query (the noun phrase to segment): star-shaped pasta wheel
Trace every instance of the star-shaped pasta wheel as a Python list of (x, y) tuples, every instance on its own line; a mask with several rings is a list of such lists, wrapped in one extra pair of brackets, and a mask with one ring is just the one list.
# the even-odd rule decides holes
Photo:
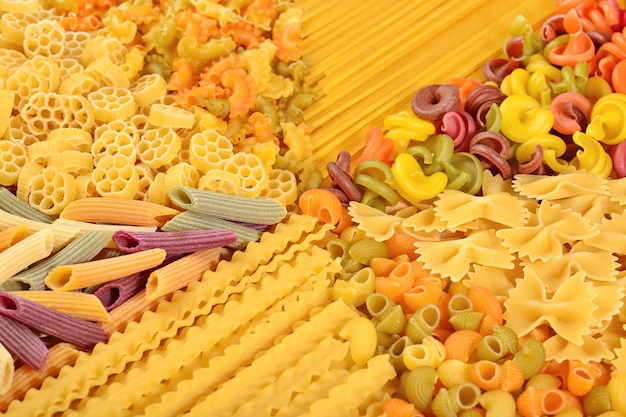
[(584, 280), (584, 272), (580, 271), (571, 277), (559, 287), (552, 297), (548, 298), (543, 281), (533, 271), (526, 271), (525, 277), (516, 280), (515, 287), (509, 291), (509, 299), (504, 302), (505, 310), (504, 317), (508, 325), (520, 335), (527, 334), (539, 325), (546, 323), (550, 325), (557, 335), (576, 345), (582, 345), (584, 341), (583, 336), (590, 334), (590, 328), (598, 321), (594, 314), (598, 307), (593, 300), (599, 295), (593, 289), (593, 284)]
[(517, 252), (520, 258), (528, 257), (531, 262), (538, 260), (547, 261), (563, 254), (563, 244), (590, 238), (597, 235), (599, 231), (586, 219), (582, 217), (579, 213), (575, 213), (570, 210), (563, 210), (559, 205), (553, 205), (546, 201), (542, 201), (536, 215), (531, 217), (525, 226), (503, 229), (496, 231), (496, 235), (503, 239), (503, 243), (512, 252)]

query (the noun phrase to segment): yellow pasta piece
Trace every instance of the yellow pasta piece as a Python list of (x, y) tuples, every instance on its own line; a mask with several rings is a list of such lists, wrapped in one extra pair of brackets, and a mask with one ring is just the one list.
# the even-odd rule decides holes
[(31, 162), (46, 166), (49, 156), (53, 154), (57, 154), (64, 151), (73, 150), (74, 148), (71, 142), (60, 139), (62, 140), (36, 142), (27, 147), (27, 152), (28, 160)]
[(4, 139), (11, 140), (22, 144), (26, 146), (39, 141), (45, 140), (45, 134), (41, 132), (33, 132), (30, 126), (25, 121), (21, 114), (17, 114), (10, 118), (8, 129), (5, 131)]
[(384, 241), (388, 239), (397, 232), (404, 219), (399, 216), (386, 214), (377, 209), (361, 203), (354, 201), (348, 205), (348, 211), (359, 229), (365, 232), (366, 236), (380, 242)]
[(50, 132), (58, 128), (81, 128), (87, 130), (91, 129), (95, 122), (94, 113), (89, 102), (85, 97), (78, 95), (60, 95), (56, 93), (37, 92), (32, 95), (22, 109), (21, 115), (31, 131), (36, 134), (46, 135)]
[(254, 154), (244, 153), (236, 153), (228, 159), (224, 165), (223, 170), (226, 172), (237, 175), (241, 181), (241, 188), (243, 192), (243, 196), (250, 197), (258, 197), (264, 188), (265, 189), (269, 183), (269, 177), (262, 160)]
[(167, 193), (167, 189), (165, 185), (166, 177), (166, 173), (162, 172), (158, 172), (154, 177), (148, 188), (146, 196), (146, 201), (157, 204), (164, 205), (168, 205), (169, 201), (169, 197)]
[(243, 196), (244, 194), (241, 183), (241, 179), (236, 174), (224, 171), (220, 169), (212, 169), (200, 178), (198, 184), (199, 189), (218, 192), (232, 195)]
[(61, 82), (58, 91), (60, 94), (75, 95), (87, 95), (90, 93), (94, 92), (100, 87), (100, 83), (91, 75), (84, 72), (78, 72), (70, 75)]
[(189, 111), (173, 105), (158, 104), (154, 104), (150, 106), (149, 115), (149, 122), (154, 126), (177, 129), (179, 128), (190, 129), (195, 125), (195, 115)]
[(38, 174), (33, 177), (30, 184), (28, 196), (28, 203), (41, 212), (48, 215), (57, 215), (71, 202), (75, 199), (76, 193), (76, 181), (73, 176), (58, 169), (52, 166), (48, 166)]
[(186, 286), (191, 281), (200, 279), (207, 270), (213, 270), (220, 258), (220, 248), (214, 248), (195, 252), (171, 263), (150, 273), (146, 286), (146, 296), (148, 300), (153, 300), (173, 292)]
[(155, 226), (160, 227), (180, 212), (176, 209), (149, 202), (100, 197), (96, 197), (72, 201), (60, 214), (59, 218), (63, 219), (83, 222), (102, 223), (118, 225), (149, 226)]
[[(105, 156), (125, 157), (129, 165), (135, 164), (137, 156), (137, 151), (135, 146), (137, 135), (132, 132), (125, 131), (126, 129), (120, 131), (106, 128), (104, 129), (96, 129), (96, 137), (91, 148), (91, 153), (96, 164)], [(129, 130), (135, 130), (128, 125)]]
[(47, 138), (48, 141), (60, 141), (68, 143), (72, 149), (83, 152), (89, 152), (91, 148), (93, 141), (92, 135), (87, 131), (77, 128), (58, 128), (48, 133)]
[(96, 120), (102, 122), (108, 122), (120, 119), (125, 119), (130, 117), (136, 113), (136, 105), (133, 97), (128, 88), (107, 86), (104, 86), (95, 91), (88, 94), (87, 98), (93, 109), (94, 115)]
[(358, 317), (347, 322), (339, 332), (338, 335), (350, 342), (349, 350), (353, 361), (360, 366), (364, 366), (375, 354), (377, 346), (377, 331), (372, 321), (365, 317)]
[(49, 228), (44, 228), (23, 239), (0, 253), (0, 261), (3, 266), (0, 272), (0, 284), (30, 265), (38, 261), (47, 257), (53, 251), (54, 236), (53, 231)]
[(172, 162), (176, 157), (182, 146), (182, 141), (179, 135), (173, 129), (160, 127), (160, 128), (147, 130), (141, 137), (137, 145), (137, 149), (139, 157), (142, 163), (153, 169), (158, 169)]
[(76, 200), (88, 197), (95, 197), (99, 196), (99, 195), (92, 180), (91, 174), (87, 175), (77, 175), (76, 178)]
[(152, 170), (148, 167), (141, 163), (134, 166), (137, 173), (138, 179), (138, 186), (137, 190), (133, 199), (147, 201), (148, 196), (148, 192), (153, 181), (155, 176)]
[(13, 357), (9, 351), (0, 342), (0, 395), (4, 395), (10, 388), (12, 384), (14, 375), (15, 367)]
[(90, 32), (80, 31), (66, 31), (64, 34), (64, 50), (63, 59), (69, 58), (73, 59), (82, 66), (83, 64), (83, 54), (88, 42), (92, 38), (92, 34)]
[(143, 75), (131, 83), (129, 88), (138, 106), (141, 107), (147, 106), (162, 97), (167, 93), (167, 83), (163, 77), (159, 74), (154, 73)]
[[(24, 39), (24, 29), (30, 24), (35, 23), (39, 20), (44, 19), (50, 16), (44, 12), (38, 12), (32, 13), (15, 12), (13, 13), (3, 13), (0, 17), (0, 30), (5, 40), (9, 43), (21, 49)], [(19, 54), (24, 58), (18, 66), (25, 61), (25, 57), (21, 51), (14, 50), (15, 54), (14, 57)], [(11, 67), (15, 66), (11, 60), (6, 60), (7, 64)], [(6, 51), (2, 51), (0, 54), (4, 62)]]
[(233, 146), (231, 141), (225, 136), (220, 133), (216, 130), (205, 130), (193, 135), (190, 140), (189, 151), (189, 161), (204, 174), (213, 169), (222, 169), (226, 162), (233, 154)]
[(63, 313), (85, 320), (97, 322), (110, 322), (111, 318), (99, 299), (95, 295), (81, 292), (29, 291), (15, 291), (13, 294), (30, 300), (46, 306)]
[(38, 71), (34, 70), (29, 70), (21, 66), (10, 71), (4, 84), (7, 89), (16, 93), (15, 102), (15, 106), (19, 109), (23, 108), (31, 96), (37, 92), (49, 92), (49, 85), (45, 75)]
[(0, 11), (6, 12), (27, 13), (37, 12), (39, 9), (39, 2), (35, 0), (0, 0)]
[(13, 91), (9, 91), (4, 89), (0, 89), (0, 137), (4, 136), (5, 133), (9, 125), (12, 111), (13, 109), (13, 105), (15, 102), (16, 93)]
[(130, 82), (121, 66), (113, 63), (108, 57), (99, 57), (85, 67), (85, 73), (93, 77), (101, 87), (107, 86), (117, 88), (128, 89), (130, 86)]
[(91, 63), (100, 58), (105, 58), (115, 65), (120, 65), (124, 62), (125, 54), (129, 51), (118, 38), (99, 35), (92, 37), (86, 42), (82, 56), (82, 64), (88, 67)]
[(46, 19), (29, 24), (25, 29), (24, 34), (23, 48), (26, 56), (30, 58), (40, 55), (52, 58), (60, 58), (64, 52), (64, 35), (65, 31), (58, 21)]
[(45, 280), (46, 285), (53, 290), (64, 291), (70, 291), (100, 284), (129, 275), (159, 266), (165, 258), (166, 253), (163, 249), (155, 248), (116, 257), (91, 261), (78, 264), (66, 265), (59, 266), (54, 268), (46, 275)]
[(0, 231), (0, 251), (3, 251), (8, 248), (27, 237), (28, 233), (28, 224), (23, 224), (21, 225), (14, 225)]
[(25, 69), (39, 72), (44, 75), (47, 81), (48, 89), (51, 91), (56, 91), (60, 83), (60, 69), (57, 63), (49, 57), (38, 55), (26, 61), (21, 67)]
[(28, 196), (30, 192), (31, 184), (34, 178), (44, 170), (44, 166), (37, 164), (33, 162), (27, 162), (22, 168), (18, 177), (16, 196), (23, 201), (28, 202)]
[(268, 173), (269, 181), (268, 186), (261, 192), (260, 196), (275, 199), (285, 206), (287, 206), (293, 203), (297, 200), (298, 196), (297, 181), (294, 174), (290, 170), (276, 169), (271, 169)]
[(132, 199), (138, 189), (139, 179), (134, 166), (129, 164), (129, 160), (123, 155), (105, 155), (98, 161), (91, 175), (91, 179), (95, 187), (97, 194), (103, 197), (126, 199)]
[(2, 157), (0, 160), (0, 185), (11, 186), (17, 184), (22, 167), (27, 163), (28, 159), (26, 148), (19, 143), (5, 140), (0, 140), (0, 153)]
[[(56, 62), (59, 68), (59, 78), (60, 82), (65, 80), (72, 75), (84, 72), (84, 68), (77, 59), (65, 56), (57, 60)], [(57, 92), (63, 94), (62, 90)], [(67, 42), (66, 47), (67, 49)]]
[(165, 188), (169, 190), (171, 187), (178, 186), (184, 186), (196, 188), (200, 177), (198, 172), (195, 167), (186, 162), (181, 162), (167, 169), (165, 179)]
[(145, 49), (141, 47), (133, 47), (131, 51), (125, 54), (124, 62), (120, 66), (124, 73), (127, 79), (131, 82), (136, 79), (139, 75), (139, 73), (143, 68), (146, 62), (144, 61), (146, 53)]
[(92, 155), (88, 153), (75, 150), (66, 150), (58, 153), (50, 154), (47, 159), (47, 166), (51, 166), (74, 176), (82, 175), (92, 173), (94, 161)]

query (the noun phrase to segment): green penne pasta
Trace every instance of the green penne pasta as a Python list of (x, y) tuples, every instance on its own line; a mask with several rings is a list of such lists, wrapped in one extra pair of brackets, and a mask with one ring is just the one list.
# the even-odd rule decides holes
[(32, 207), (27, 203), (21, 200), (7, 189), (3, 187), (0, 187), (0, 209), (17, 216), (19, 216), (27, 219), (44, 223), (52, 223), (53, 218), (42, 213)]
[(45, 289), (44, 279), (48, 272), (57, 266), (73, 264), (89, 261), (95, 257), (107, 244), (111, 239), (114, 231), (92, 231), (86, 231), (58, 252), (43, 262), (14, 276), (1, 285), (3, 290), (22, 290), (24, 289), (40, 291)]
[(168, 189), (168, 196), (173, 204), (185, 210), (209, 215), (221, 219), (238, 222), (271, 225), (280, 222), (287, 214), (286, 208), (276, 200), (269, 198), (254, 198), (230, 195), (211, 191), (182, 186), (175, 186)]
[(186, 230), (212, 230), (221, 229), (230, 230), (236, 234), (237, 238), (236, 242), (227, 246), (234, 249), (243, 249), (249, 242), (259, 240), (262, 234), (259, 230), (226, 220), (203, 214), (190, 211), (184, 211), (179, 214), (164, 224), (161, 230), (167, 232)]

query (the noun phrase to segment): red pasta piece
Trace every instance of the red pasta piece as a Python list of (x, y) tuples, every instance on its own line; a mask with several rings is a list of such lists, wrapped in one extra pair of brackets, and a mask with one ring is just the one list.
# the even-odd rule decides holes
[(106, 283), (93, 293), (100, 300), (107, 311), (113, 310), (145, 288), (148, 275), (144, 272), (140, 272), (115, 280)]
[(100, 342), (106, 342), (108, 339), (108, 335), (98, 324), (73, 317), (32, 301), (19, 297), (7, 292), (0, 292), (0, 315), (16, 320), (27, 326), (35, 329), (45, 334), (76, 345), (80, 347), (89, 348)]
[(237, 238), (235, 233), (229, 230), (216, 229), (214, 230), (189, 230), (170, 232), (137, 232), (121, 230), (116, 231), (112, 238), (117, 247), (122, 251), (126, 253), (131, 253), (149, 249), (158, 248), (164, 249), (168, 255), (178, 255), (208, 249), (226, 246), (235, 242)]
[(5, 346), (10, 353), (32, 368), (38, 371), (43, 370), (48, 351), (46, 346), (28, 327), (21, 323), (8, 317), (6, 317), (0, 314), (0, 343)]

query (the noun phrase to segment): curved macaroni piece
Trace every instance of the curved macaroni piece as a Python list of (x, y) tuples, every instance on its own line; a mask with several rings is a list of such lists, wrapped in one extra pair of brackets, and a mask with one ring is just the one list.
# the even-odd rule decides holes
[(136, 171), (125, 156), (116, 154), (106, 155), (99, 158), (91, 175), (92, 182), (98, 195), (102, 197), (132, 199), (138, 188), (139, 179)]
[(20, 172), (22, 168), (28, 161), (27, 148), (20, 143), (6, 140), (0, 140), (0, 152), (3, 156), (0, 162), (0, 184), (6, 186), (11, 186), (17, 184)]
[(375, 327), (370, 320), (364, 317), (358, 317), (350, 320), (344, 325), (338, 333), (339, 336), (350, 342), (349, 352), (352, 358), (355, 363), (360, 366), (364, 366), (374, 355), (376, 351), (377, 341), (377, 336)]
[(65, 30), (57, 21), (46, 19), (27, 25), (24, 31), (24, 40), (22, 44), (25, 55), (30, 58), (40, 55), (52, 58), (60, 58), (64, 52), (64, 36)]
[(97, 121), (104, 122), (108, 122), (116, 120), (129, 118), (136, 113), (136, 104), (133, 96), (127, 88), (106, 86), (88, 94), (87, 98), (92, 107), (94, 116)]
[(471, 376), (472, 364), (469, 364), (457, 359), (445, 359), (436, 369), (440, 382), (448, 389), (463, 383), (472, 382)]
[(41, 212), (48, 215), (58, 215), (70, 202), (74, 201), (76, 194), (76, 181), (74, 177), (52, 166), (48, 166), (38, 174), (32, 177), (29, 185), (28, 194), (28, 203)]
[(138, 154), (141, 162), (152, 169), (157, 169), (171, 163), (176, 157), (182, 146), (182, 141), (179, 135), (173, 129), (160, 127), (162, 128), (149, 129), (142, 135), (137, 145)]

